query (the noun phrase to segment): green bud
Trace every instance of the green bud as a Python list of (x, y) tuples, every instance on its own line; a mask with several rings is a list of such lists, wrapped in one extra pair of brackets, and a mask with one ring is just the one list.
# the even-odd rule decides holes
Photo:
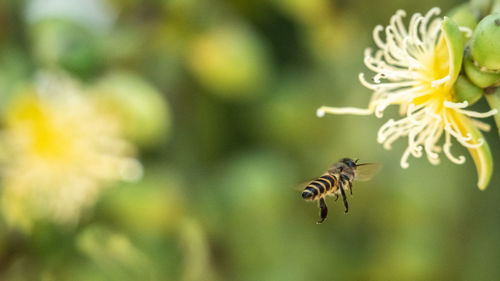
[(469, 29), (474, 30), (476, 28), (478, 21), (479, 13), (477, 10), (473, 9), (469, 3), (464, 3), (454, 8), (447, 13), (448, 16), (456, 22), (459, 26), (464, 27), (471, 28)]
[(474, 61), (481, 71), (500, 72), (500, 13), (496, 13), (487, 16), (480, 21), (475, 30), (470, 43), (470, 51)]
[(490, 8), (492, 4), (492, 0), (470, 0), (470, 4), (471, 8), (481, 16), (487, 15), (490, 11)]
[(464, 67), (465, 73), (472, 83), (476, 85), (481, 88), (485, 88), (496, 84), (500, 82), (500, 73), (490, 72), (481, 71), (474, 63), (470, 54), (467, 50), (464, 59)]
[(453, 102), (461, 103), (462, 102), (467, 101), (469, 105), (473, 104), (483, 96), (483, 90), (472, 83), (464, 75), (460, 75), (457, 79), (454, 85), (454, 98)]

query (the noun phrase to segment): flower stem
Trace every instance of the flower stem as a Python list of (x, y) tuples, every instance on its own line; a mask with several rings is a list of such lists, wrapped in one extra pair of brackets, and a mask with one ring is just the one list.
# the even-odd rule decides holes
[[(500, 87), (489, 87), (484, 90), (486, 99), (490, 107), (490, 108), (495, 109), (495, 108), (500, 111)], [(499, 135), (500, 137), (500, 113), (499, 115), (498, 113), (494, 115), (494, 117), (497, 127)]]

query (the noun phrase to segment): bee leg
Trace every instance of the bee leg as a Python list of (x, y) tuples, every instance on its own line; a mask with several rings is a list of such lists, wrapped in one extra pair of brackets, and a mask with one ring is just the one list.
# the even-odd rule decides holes
[(320, 198), (319, 201), (320, 212), (320, 216), (321, 220), (317, 222), (317, 224), (321, 224), (326, 218), (328, 213), (328, 209), (325, 201), (324, 198)]
[(335, 201), (337, 201), (339, 197), (337, 193), (335, 193)]
[(348, 188), (350, 192), (350, 195), (352, 195), (352, 181), (350, 181), (349, 177), (347, 175), (343, 174), (340, 176), (343, 181), (348, 183)]
[(345, 213), (349, 212), (348, 211), (348, 205), (347, 200), (343, 187), (342, 183), (339, 180), (339, 189), (340, 189), (343, 200), (343, 201), (345, 208)]

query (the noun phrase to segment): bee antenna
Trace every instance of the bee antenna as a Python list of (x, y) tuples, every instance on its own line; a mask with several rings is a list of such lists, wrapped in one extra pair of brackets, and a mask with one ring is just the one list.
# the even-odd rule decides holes
[(357, 163), (360, 159), (358, 158), (357, 159), (356, 158), (354, 162), (355, 162), (356, 165)]

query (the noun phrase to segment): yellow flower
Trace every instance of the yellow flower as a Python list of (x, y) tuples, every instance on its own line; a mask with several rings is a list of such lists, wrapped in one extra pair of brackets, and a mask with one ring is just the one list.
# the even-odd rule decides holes
[(119, 124), (115, 121), (98, 114), (92, 101), (82, 94), (77, 86), (70, 80), (60, 76), (41, 76), (37, 89), (31, 89), (15, 97), (5, 116), (5, 128), (2, 133), (3, 163), (3, 174), (2, 209), (8, 223), (28, 230), (36, 219), (45, 218), (61, 224), (76, 223), (82, 210), (93, 205), (100, 191), (106, 184), (116, 180), (137, 180), (142, 174), (142, 165), (134, 158), (134, 147), (120, 137)]
[[(482, 190), (487, 186), (491, 172), (491, 157), (488, 146), (478, 129), (486, 130), (490, 127), (470, 117), (483, 118), (497, 114), (497, 109), (482, 113), (464, 109), (469, 105), (468, 101), (461, 101), (456, 97), (453, 86), (461, 69), (463, 50), (463, 41), (461, 32), (469, 32), (467, 28), (459, 28), (451, 19), (434, 17), (440, 13), (439, 8), (433, 8), (425, 15), (415, 14), (411, 17), (408, 29), (403, 24), (404, 11), (400, 10), (392, 17), (387, 27), (377, 26), (373, 32), (374, 40), (379, 49), (375, 53), (370, 49), (366, 49), (364, 61), (367, 67), (374, 72), (373, 83), (366, 81), (363, 74), (360, 74), (361, 84), (374, 91), (368, 109), (320, 107), (317, 113), (320, 117), (327, 113), (368, 115), (374, 113), (376, 117), (381, 118), (385, 109), (390, 105), (399, 105), (400, 114), (405, 116), (398, 120), (389, 119), (378, 131), (378, 142), (384, 144), (384, 148), (390, 149), (393, 142), (402, 137), (408, 137), (408, 145), (401, 159), (401, 166), (407, 169), (409, 156), (420, 157), (425, 153), (431, 164), (439, 164), (439, 153), (443, 152), (454, 163), (461, 164), (465, 162), (465, 156), (454, 156), (451, 151), (451, 139), (455, 138), (460, 144), (469, 149), (478, 169), (479, 177), (478, 185)], [(379, 35), (384, 30), (385, 42)], [(444, 134), (444, 143), (441, 141)]]

